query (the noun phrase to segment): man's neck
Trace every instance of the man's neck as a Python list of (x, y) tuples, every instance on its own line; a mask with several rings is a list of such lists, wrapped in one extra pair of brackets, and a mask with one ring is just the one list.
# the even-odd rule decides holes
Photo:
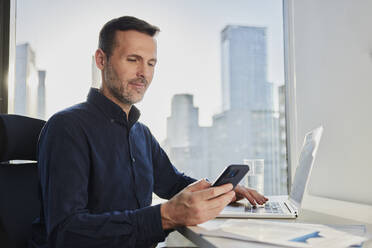
[(100, 90), (100, 92), (110, 100), (116, 104), (126, 113), (127, 119), (128, 121), (129, 117), (129, 113), (132, 106), (133, 105), (127, 104), (125, 104), (121, 102), (111, 94), (110, 93), (108, 89), (104, 87), (101, 87)]

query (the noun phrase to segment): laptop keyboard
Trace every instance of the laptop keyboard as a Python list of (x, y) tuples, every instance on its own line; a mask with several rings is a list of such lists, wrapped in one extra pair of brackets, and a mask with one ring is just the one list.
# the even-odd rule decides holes
[(254, 213), (262, 212), (263, 208), (265, 213), (270, 213), (279, 214), (284, 213), (284, 212), (281, 207), (279, 202), (268, 202), (264, 204), (266, 205), (258, 206), (254, 206), (250, 205), (250, 204), (245, 206), (245, 212), (249, 212)]

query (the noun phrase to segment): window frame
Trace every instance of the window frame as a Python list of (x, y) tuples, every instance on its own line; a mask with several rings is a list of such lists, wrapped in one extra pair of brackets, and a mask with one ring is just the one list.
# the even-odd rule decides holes
[(297, 163), (297, 129), (296, 88), (295, 65), (294, 36), (294, 20), (293, 9), (294, 5), (293, 0), (283, 0), (283, 24), (284, 58), (285, 87), (285, 108), (286, 128), (286, 132), (287, 140), (286, 138), (287, 152), (287, 174), (288, 176), (287, 181), (288, 193), (290, 194), (291, 187)]
[(0, 9), (0, 113), (9, 113), (9, 109), (12, 109), (12, 105), (8, 103), (10, 97), (9, 90), (10, 89), (9, 84), (13, 82), (14, 78), (14, 72), (15, 50), (15, 38), (16, 4), (16, 0), (3, 0), (0, 4), (1, 8)]
[(0, 10), (0, 17), (1, 15), (0, 22), (0, 113), (8, 113), (8, 82), (9, 62), (10, 32), (10, 0), (5, 0), (0, 2), (1, 7)]

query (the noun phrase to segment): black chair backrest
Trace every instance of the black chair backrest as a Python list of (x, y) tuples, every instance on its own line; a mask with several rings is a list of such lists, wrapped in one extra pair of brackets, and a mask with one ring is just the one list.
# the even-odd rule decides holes
[(19, 160), (36, 160), (36, 155), (37, 141), (41, 130), (45, 123), (45, 121), (41, 120), (18, 115), (12, 115), (0, 114), (0, 161)]
[(1, 247), (23, 248), (27, 247), (28, 241), (31, 237), (31, 232), (32, 222), (39, 216), (40, 212), (39, 186), (37, 167), (36, 163), (30, 163), (28, 164), (18, 164), (0, 165), (0, 241)]
[(32, 223), (40, 214), (39, 184), (38, 180), (37, 163), (18, 163), (14, 164), (6, 162), (13, 160), (37, 160), (36, 154), (37, 142), (41, 130), (45, 123), (45, 121), (17, 115), (8, 115), (0, 114), (0, 163), (0, 181), (0, 247), (23, 248), (28, 247), (28, 241), (31, 237), (31, 233)]

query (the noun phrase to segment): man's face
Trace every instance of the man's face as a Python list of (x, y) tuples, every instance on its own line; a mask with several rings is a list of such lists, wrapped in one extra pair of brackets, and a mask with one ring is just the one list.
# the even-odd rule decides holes
[(129, 30), (127, 31), (116, 31), (115, 42), (111, 55), (103, 69), (103, 87), (107, 87), (109, 93), (121, 103), (127, 105), (132, 105), (142, 100), (145, 92), (149, 86), (152, 80), (157, 57), (156, 42), (154, 38), (146, 34), (141, 33), (137, 31)]

